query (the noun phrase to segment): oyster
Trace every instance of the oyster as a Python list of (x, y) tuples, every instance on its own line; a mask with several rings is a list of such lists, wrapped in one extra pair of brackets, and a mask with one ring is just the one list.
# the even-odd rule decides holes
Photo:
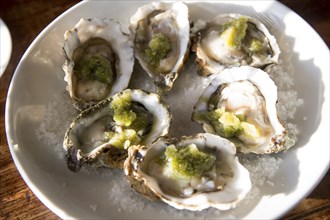
[(260, 68), (272, 63), (277, 63), (280, 51), (275, 39), (261, 22), (253, 18), (237, 14), (220, 14), (207, 24), (205, 28), (200, 32), (196, 43), (193, 48), (197, 56), (196, 60), (200, 69), (200, 74), (206, 76), (220, 71), (227, 67), (232, 67), (236, 66), (247, 65)]
[(140, 7), (130, 20), (130, 30), (133, 38), (134, 44), (135, 55), (142, 67), (154, 81), (160, 91), (167, 91), (171, 89), (174, 82), (182, 68), (189, 52), (188, 48), (190, 40), (189, 35), (189, 31), (188, 8), (184, 3), (180, 2), (170, 3), (158, 2), (154, 2)]
[(277, 87), (266, 72), (259, 69), (247, 66), (235, 67), (225, 70), (216, 76), (202, 94), (194, 108), (192, 119), (202, 124), (205, 131), (228, 138), (235, 143), (239, 151), (246, 153), (267, 154), (274, 153), (285, 150), (294, 145), (294, 142), (286, 128), (278, 118), (276, 106), (277, 100)]
[(74, 28), (65, 33), (65, 41), (63, 49), (66, 59), (62, 69), (65, 71), (65, 80), (67, 83), (67, 89), (71, 97), (74, 101), (74, 106), (80, 110), (86, 109), (102, 100), (107, 98), (113, 94), (127, 88), (133, 69), (134, 61), (133, 46), (128, 35), (122, 32), (120, 24), (110, 19), (104, 19), (93, 18), (89, 19), (82, 19), (76, 24)]
[(149, 146), (136, 145), (131, 147), (128, 152), (129, 155), (124, 164), (124, 169), (132, 188), (151, 199), (160, 199), (166, 203), (178, 209), (186, 209), (195, 211), (213, 207), (222, 210), (233, 208), (240, 202), (251, 189), (251, 183), (248, 171), (240, 164), (236, 155), (236, 150), (234, 144), (227, 140), (216, 135), (205, 133), (179, 139), (162, 137)]
[(67, 161), (69, 169), (75, 172), (80, 170), (82, 164), (87, 163), (95, 167), (114, 167), (121, 168), (127, 155), (127, 149), (134, 144), (149, 144), (159, 137), (167, 134), (169, 128), (171, 117), (167, 106), (163, 104), (157, 94), (149, 93), (139, 90), (132, 90), (128, 89), (118, 93), (111, 97), (100, 102), (94, 106), (81, 112), (72, 122), (64, 137), (64, 148), (67, 154)]

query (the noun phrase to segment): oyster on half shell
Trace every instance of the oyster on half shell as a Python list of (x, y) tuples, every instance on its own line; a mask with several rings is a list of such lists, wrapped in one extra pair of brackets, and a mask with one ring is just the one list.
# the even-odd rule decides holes
[(240, 164), (236, 155), (236, 149), (233, 143), (216, 135), (206, 133), (178, 139), (163, 137), (160, 138), (149, 146), (136, 145), (131, 147), (128, 151), (128, 157), (124, 164), (124, 170), (133, 189), (141, 193), (150, 199), (160, 199), (166, 203), (178, 209), (185, 209), (197, 211), (212, 207), (222, 210), (226, 210), (236, 207), (239, 202), (244, 198), (251, 188), (251, 183), (248, 171)]
[(171, 89), (174, 82), (182, 68), (189, 52), (189, 41), (190, 43), (189, 33), (190, 29), (188, 17), (188, 7), (182, 2), (169, 3), (159, 2), (153, 2), (139, 8), (130, 20), (130, 29), (134, 44), (135, 55), (142, 67), (154, 81), (160, 91), (167, 91)]
[(194, 107), (192, 118), (193, 120), (202, 124), (205, 131), (227, 138), (234, 142), (240, 152), (246, 153), (267, 154), (274, 153), (285, 150), (294, 145), (294, 142), (284, 124), (279, 120), (276, 107), (277, 99), (277, 87), (267, 73), (259, 69), (247, 66), (235, 67), (223, 71), (216, 76), (205, 90)]
[(197, 57), (196, 62), (198, 63), (200, 70), (200, 74), (206, 76), (220, 71), (227, 67), (232, 67), (236, 66), (247, 65), (260, 68), (273, 63), (277, 63), (280, 51), (275, 39), (264, 25), (260, 21), (250, 17), (237, 14), (220, 14), (208, 23), (204, 29), (200, 31), (196, 43), (193, 47)]
[(103, 101), (81, 112), (72, 122), (65, 134), (63, 146), (66, 152), (67, 163), (70, 170), (78, 172), (83, 164), (86, 163), (94, 167), (113, 167), (122, 168), (123, 163), (127, 156), (127, 149), (134, 144), (149, 144), (159, 137), (167, 134), (169, 128), (171, 117), (167, 106), (163, 104), (158, 95), (153, 93), (148, 93), (141, 90), (134, 90), (126, 89)]
[(73, 29), (69, 30), (65, 33), (65, 41), (63, 49), (66, 59), (62, 69), (65, 71), (65, 80), (67, 83), (67, 89), (71, 97), (74, 101), (74, 105), (77, 109), (82, 110), (87, 108), (107, 98), (113, 94), (127, 88), (133, 69), (134, 61), (133, 46), (128, 34), (122, 33), (120, 24), (111, 19), (89, 18), (91, 19), (80, 19)]

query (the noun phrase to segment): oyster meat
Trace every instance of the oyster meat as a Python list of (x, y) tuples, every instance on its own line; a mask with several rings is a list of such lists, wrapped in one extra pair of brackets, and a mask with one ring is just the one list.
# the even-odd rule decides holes
[(75, 172), (80, 170), (82, 164), (87, 163), (95, 167), (113, 167), (122, 168), (123, 163), (127, 156), (127, 149), (134, 144), (149, 144), (159, 137), (167, 134), (169, 128), (171, 117), (168, 107), (162, 102), (157, 94), (145, 92), (141, 90), (134, 90), (126, 89), (103, 101), (83, 111), (74, 119), (66, 133), (64, 139), (64, 146), (67, 156), (66, 156), (69, 169)]
[(133, 69), (134, 61), (133, 46), (128, 34), (122, 33), (120, 24), (110, 19), (90, 18), (92, 19), (82, 19), (76, 24), (74, 28), (65, 33), (65, 41), (63, 49), (66, 59), (62, 69), (65, 71), (65, 80), (67, 83), (67, 89), (71, 97), (74, 101), (74, 105), (77, 109), (82, 110), (87, 108), (107, 98), (115, 93), (123, 90), (127, 88)]
[(166, 203), (178, 209), (186, 209), (196, 211), (212, 207), (222, 210), (233, 208), (244, 198), (251, 188), (251, 183), (248, 171), (240, 164), (236, 155), (236, 149), (233, 143), (216, 135), (205, 133), (192, 136), (184, 136), (179, 139), (175, 138), (161, 137), (149, 146), (135, 145), (130, 148), (124, 165), (124, 169), (132, 188), (151, 199), (160, 199)]
[(277, 87), (266, 72), (259, 69), (247, 66), (235, 67), (223, 71), (214, 78), (210, 84), (205, 90), (194, 107), (192, 119), (202, 124), (205, 131), (228, 138), (235, 143), (239, 151), (246, 153), (267, 154), (274, 153), (285, 150), (294, 145), (294, 141), (284, 125), (278, 118), (276, 106), (277, 100)]
[(157, 2), (153, 2), (139, 8), (130, 20), (130, 29), (134, 44), (135, 55), (142, 67), (154, 81), (160, 91), (167, 91), (171, 89), (174, 82), (182, 68), (189, 52), (189, 41), (190, 43), (189, 33), (190, 29), (188, 17), (188, 8), (184, 3), (180, 2), (171, 3)]
[(237, 14), (220, 14), (207, 24), (205, 28), (199, 33), (196, 43), (193, 47), (197, 57), (196, 60), (199, 66), (199, 70), (200, 74), (206, 76), (220, 71), (227, 67), (231, 67), (245, 65), (261, 68), (269, 64), (277, 63), (280, 52), (275, 37), (271, 35), (266, 27), (259, 21), (250, 17)]

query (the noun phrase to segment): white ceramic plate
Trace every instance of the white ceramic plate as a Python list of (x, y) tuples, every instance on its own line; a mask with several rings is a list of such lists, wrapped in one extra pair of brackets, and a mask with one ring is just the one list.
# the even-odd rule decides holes
[[(128, 186), (120, 186), (113, 177), (122, 177), (115, 171), (94, 174), (85, 170), (78, 173), (72, 173), (67, 168), (60, 149), (62, 137), (49, 137), (53, 134), (50, 128), (65, 130), (68, 122), (61, 122), (70, 116), (61, 116), (61, 112), (50, 112), (62, 105), (58, 97), (65, 96), (65, 83), (63, 79), (64, 74), (61, 68), (64, 60), (61, 50), (63, 43), (63, 35), (66, 30), (71, 29), (81, 17), (111, 17), (119, 21), (127, 29), (129, 18), (144, 1), (84, 1), (70, 9), (55, 20), (36, 38), (19, 63), (11, 83), (6, 103), (6, 129), (9, 146), (15, 163), (24, 180), (41, 201), (62, 219), (77, 218), (84, 219), (153, 218), (190, 218), (195, 217), (193, 213), (176, 211), (161, 203), (150, 203), (142, 199), (140, 195), (128, 192), (123, 193), (122, 198), (115, 198), (110, 194), (120, 187), (130, 190)], [(302, 19), (288, 8), (275, 1), (212, 2), (188, 2), (191, 17), (194, 21), (198, 18), (209, 20), (218, 13), (235, 12), (257, 17), (273, 30), (276, 37), (282, 37), (285, 41), (279, 46), (290, 54), (286, 59), (290, 60), (295, 72), (294, 85), (299, 97), (304, 100), (304, 105), (298, 109), (292, 122), (297, 125), (300, 131), (297, 144), (287, 152), (275, 156), (282, 161), (270, 180), (272, 184), (259, 187), (260, 197), (254, 197), (232, 210), (223, 212), (211, 211), (196, 213), (197, 217), (216, 218), (274, 219), (282, 216), (313, 190), (325, 174), (329, 167), (329, 50), (317, 33)], [(200, 131), (199, 125), (193, 124), (198, 128), (188, 127), (179, 131), (176, 135), (189, 134)], [(183, 80), (185, 72), (197, 69), (187, 67), (178, 81)], [(48, 141), (37, 135), (42, 128)], [(73, 114), (71, 110), (63, 109), (63, 115)], [(48, 126), (47, 134), (44, 126)], [(49, 122), (52, 116), (54, 121)]]
[(0, 21), (0, 63), (0, 77), (1, 77), (5, 70), (9, 62), (12, 50), (12, 43), (10, 33), (5, 23), (1, 18)]

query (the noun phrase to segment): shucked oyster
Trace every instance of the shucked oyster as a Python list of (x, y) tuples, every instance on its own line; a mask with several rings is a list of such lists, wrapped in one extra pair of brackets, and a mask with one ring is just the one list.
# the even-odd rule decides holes
[(277, 113), (276, 105), (277, 99), (277, 87), (265, 71), (255, 68), (246, 66), (242, 66), (224, 70), (224, 71), (217, 75), (203, 93), (194, 107), (192, 119), (202, 124), (205, 131), (228, 138), (235, 143), (239, 151), (246, 153), (266, 154), (279, 152), (287, 149), (294, 145), (294, 141), (289, 136), (287, 129), (279, 119)]
[(182, 68), (189, 51), (188, 47), (190, 39), (189, 36), (189, 31), (188, 8), (184, 3), (180, 2), (172, 3), (154, 2), (140, 7), (130, 20), (130, 28), (133, 38), (134, 43), (135, 55), (143, 68), (154, 81), (160, 90), (166, 91), (171, 89), (174, 82)]
[(236, 155), (236, 150), (234, 145), (228, 140), (212, 134), (205, 133), (179, 139), (174, 139), (162, 137), (149, 146), (136, 145), (131, 147), (128, 152), (129, 155), (124, 164), (125, 174), (127, 175), (133, 189), (143, 194), (151, 199), (159, 199), (178, 209), (185, 209), (197, 211), (212, 207), (222, 210), (233, 208), (244, 198), (251, 188), (251, 183), (248, 171), (240, 164)]
[(67, 153), (67, 161), (69, 169), (75, 172), (79, 171), (82, 164), (87, 163), (93, 166), (98, 167), (104, 166), (121, 168), (123, 163), (127, 156), (127, 149), (134, 144), (148, 144), (155, 140), (160, 136), (167, 134), (169, 128), (171, 117), (167, 106), (162, 103), (159, 96), (155, 94), (145, 92), (141, 90), (131, 90), (127, 89), (103, 101), (88, 109), (83, 111), (75, 118), (66, 132), (64, 140), (64, 148)]
[(89, 19), (81, 19), (72, 30), (65, 32), (65, 41), (63, 49), (66, 59), (63, 68), (65, 72), (65, 81), (68, 83), (67, 88), (71, 97), (75, 100), (74, 106), (81, 110), (91, 106), (107, 98), (113, 94), (127, 88), (131, 75), (133, 69), (134, 59), (132, 42), (129, 40), (129, 36), (121, 31), (120, 24), (110, 19), (104, 19), (93, 18)]
[(231, 67), (245, 65), (256, 67), (261, 67), (273, 63), (277, 63), (280, 51), (275, 39), (261, 22), (253, 18), (237, 14), (222, 14), (217, 16), (211, 21), (206, 26), (201, 32), (198, 38), (197, 43), (193, 46), (196, 53), (201, 75), (209, 75), (220, 71), (227, 67)]

